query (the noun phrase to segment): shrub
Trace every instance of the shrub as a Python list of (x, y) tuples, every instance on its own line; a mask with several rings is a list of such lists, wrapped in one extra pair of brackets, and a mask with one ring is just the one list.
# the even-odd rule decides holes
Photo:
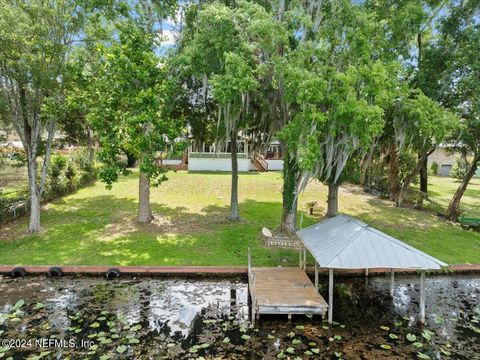
[(93, 181), (96, 177), (96, 169), (94, 165), (90, 160), (89, 150), (85, 149), (77, 149), (72, 152), (71, 159), (75, 165), (78, 170), (77, 174), (78, 176), (78, 185), (83, 186)]
[(465, 177), (467, 170), (466, 166), (465, 161), (461, 160), (462, 159), (457, 159), (455, 163), (452, 167), (450, 174), (451, 177), (458, 179), (462, 179)]
[[(69, 158), (59, 154), (52, 155), (49, 168), (47, 182), (42, 197), (42, 203), (48, 202), (73, 191), (93, 181), (96, 177), (96, 169), (94, 165), (89, 162), (88, 153), (82, 150), (75, 150)], [(0, 223), (4, 222), (22, 215), (27, 212), (28, 202), (28, 186), (25, 186), (22, 190), (17, 192), (13, 195), (0, 193)], [(12, 205), (15, 205), (15, 212), (12, 212)], [(17, 208), (18, 203), (25, 204)]]
[(61, 180), (62, 174), (67, 165), (67, 158), (62, 155), (54, 155), (51, 159), (49, 170), (49, 187), (46, 194), (47, 198), (52, 199), (65, 193), (65, 187)]
[(21, 167), (26, 165), (26, 155), (24, 150), (20, 148), (10, 147), (0, 147), (0, 165), (4, 166), (6, 165), (14, 167)]
[(69, 191), (73, 191), (76, 190), (77, 186), (76, 181), (76, 171), (74, 163), (71, 161), (69, 161), (67, 167), (65, 171), (65, 175), (66, 185)]
[(312, 215), (313, 215), (314, 209), (316, 207), (317, 203), (317, 201), (310, 201), (306, 203), (306, 204), (309, 209), (309, 214)]
[(431, 173), (434, 175), (438, 175), (439, 167), (438, 163), (434, 162), (431, 165)]
[(51, 178), (55, 178), (56, 179), (60, 178), (62, 171), (66, 168), (67, 164), (67, 159), (65, 156), (61, 155), (53, 155), (51, 159), (49, 170), (49, 174)]

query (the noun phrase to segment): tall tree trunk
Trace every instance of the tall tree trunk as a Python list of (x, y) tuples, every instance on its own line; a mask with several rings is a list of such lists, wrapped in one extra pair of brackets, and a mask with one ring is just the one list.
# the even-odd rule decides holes
[(416, 206), (417, 209), (421, 209), (423, 205), (424, 200), (428, 199), (428, 157), (435, 151), (435, 147), (421, 157), (419, 156), (419, 161), (420, 169), (419, 167), (420, 183), (420, 189), (419, 193), (417, 197)]
[(400, 170), (398, 156), (398, 149), (395, 143), (390, 146), (389, 155), (390, 160), (389, 163), (389, 178), (388, 182), (389, 186), (389, 196), (391, 201), (395, 201), (400, 191), (401, 186), (399, 176), (400, 178)]
[(428, 161), (428, 156), (423, 158), (421, 163), (420, 166), (419, 174), (420, 180), (420, 186), (419, 193), (417, 197), (416, 206), (414, 206), (418, 209), (421, 209), (423, 205), (423, 201), (427, 199), (428, 199), (428, 171), (427, 167)]
[(139, 195), (138, 218), (138, 222), (143, 223), (149, 223), (152, 221), (153, 217), (151, 209), (150, 200), (150, 180), (147, 174), (141, 171), (139, 173)]
[(296, 225), (297, 221), (297, 205), (298, 201), (297, 194), (297, 190), (299, 171), (298, 163), (292, 158), (287, 148), (285, 152), (283, 171), (283, 190), (282, 194), (283, 200), (282, 217), (279, 230), (284, 233), (294, 233), (297, 229)]
[(412, 171), (405, 179), (402, 185), (400, 190), (395, 199), (395, 206), (397, 207), (401, 207), (408, 193), (409, 188), (410, 190), (410, 185), (415, 176), (419, 173), (423, 162), (428, 155), (428, 153), (424, 153), (424, 154), (420, 156), (415, 167)]
[(329, 217), (333, 217), (337, 215), (338, 215), (338, 188), (339, 188), (338, 184), (329, 184), (328, 187), (327, 211), (327, 216)]
[(236, 128), (233, 128), (231, 136), (231, 192), (230, 211), (229, 220), (236, 221), (240, 220), (238, 205), (238, 163), (237, 154), (238, 150), (237, 145), (237, 133)]
[(427, 165), (428, 163), (427, 158), (426, 156), (422, 162), (419, 174), (420, 176), (420, 190), (424, 195), (425, 193), (425, 198), (427, 198), (428, 192), (428, 170)]
[[(141, 154), (140, 158), (139, 185), (139, 197), (138, 218), (138, 222), (146, 224), (151, 222), (153, 218), (150, 202), (150, 179), (148, 175), (141, 170), (143, 164), (144, 158), (144, 154)], [(145, 137), (148, 137), (150, 129), (150, 124), (146, 122), (143, 126), (143, 132)]]
[(446, 217), (451, 220), (456, 220), (461, 199), (464, 193), (467, 188), (469, 183), (475, 174), (478, 168), (478, 162), (480, 161), (480, 157), (476, 156), (462, 182), (456, 191), (448, 207)]
[(36, 232), (40, 231), (40, 198), (37, 189), (37, 181), (36, 177), (37, 170), (36, 159), (31, 159), (31, 156), (29, 156), (28, 165), (29, 194), (30, 202), (30, 218), (28, 232)]

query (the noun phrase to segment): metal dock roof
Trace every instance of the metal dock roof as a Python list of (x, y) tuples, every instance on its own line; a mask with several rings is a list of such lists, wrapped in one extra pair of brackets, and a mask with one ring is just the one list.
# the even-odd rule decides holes
[(372, 227), (352, 217), (342, 214), (318, 223), (296, 232), (299, 237), (321, 267), (341, 269), (380, 268), (388, 268), (399, 269), (403, 268), (424, 269), (439, 269), (447, 264)]

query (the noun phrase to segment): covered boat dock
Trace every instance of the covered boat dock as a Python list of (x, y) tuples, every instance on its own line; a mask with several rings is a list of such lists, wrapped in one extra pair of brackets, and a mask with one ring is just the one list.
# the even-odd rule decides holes
[(393, 296), (394, 282), (394, 273), (396, 269), (416, 269), (420, 271), (420, 322), (425, 323), (425, 276), (426, 270), (437, 270), (447, 265), (447, 264), (364, 223), (347, 215), (338, 215), (296, 232), (304, 246), (303, 258), (305, 263), (307, 249), (315, 259), (315, 285), (318, 289), (318, 275), (320, 267), (329, 269), (328, 322), (333, 322), (333, 295), (334, 269), (364, 269), (368, 274), (368, 269), (383, 268), (391, 269), (391, 281), (390, 292)]

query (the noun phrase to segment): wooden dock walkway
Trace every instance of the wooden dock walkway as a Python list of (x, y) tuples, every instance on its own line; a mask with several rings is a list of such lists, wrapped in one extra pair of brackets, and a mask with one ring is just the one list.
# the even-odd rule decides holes
[(249, 267), (249, 287), (252, 300), (252, 324), (262, 314), (287, 314), (290, 320), (292, 314), (303, 314), (320, 315), (324, 316), (328, 309), (328, 305), (309, 279), (304, 270), (300, 268), (253, 268)]

